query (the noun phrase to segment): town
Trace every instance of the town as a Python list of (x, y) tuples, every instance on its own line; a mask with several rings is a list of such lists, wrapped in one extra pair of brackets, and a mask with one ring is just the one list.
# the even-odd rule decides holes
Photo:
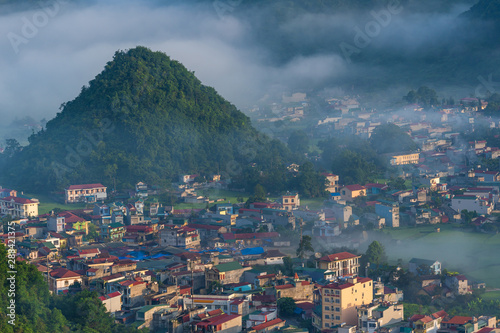
[[(498, 332), (497, 319), (488, 308), (469, 305), (469, 311), (485, 311), (466, 316), (444, 309), (473, 295), (495, 295), (495, 271), (480, 277), (452, 263), (441, 253), (423, 257), (418, 253), (410, 257), (386, 252), (382, 235), (396, 235), (400, 231), (422, 233), (427, 237), (441, 237), (447, 231), (491, 237), (497, 233), (500, 194), (499, 147), (485, 139), (465, 141), (460, 133), (477, 134), (476, 128), (499, 128), (500, 124), (480, 114), (488, 104), (476, 98), (466, 98), (430, 111), (412, 102), (395, 111), (377, 112), (365, 110), (355, 98), (326, 96), (324, 100), (332, 115), (320, 115), (309, 139), (325, 139), (332, 133), (370, 139), (379, 126), (390, 124), (404, 130), (416, 144), (413, 150), (380, 154), (392, 172), (389, 178), (368, 182), (350, 182), (331, 170), (322, 174), (327, 195), (312, 200), (291, 189), (274, 198), (255, 189), (252, 200), (244, 189), (234, 189), (229, 178), (218, 175), (184, 174), (168, 189), (140, 182), (132, 189), (116, 191), (113, 184), (73, 184), (45, 202), (15, 189), (0, 188), (0, 206), (4, 230), (2, 240), (6, 245), (15, 243), (17, 259), (33, 264), (44, 277), (51, 293), (62, 297), (85, 290), (96, 291), (110, 316), (117, 322), (157, 332), (406, 332), (454, 332), (481, 333)], [(270, 126), (277, 121), (299, 123), (310, 106), (305, 94), (294, 95), (270, 106), (275, 116), (258, 120)], [(288, 165), (290, 174), (300, 174), (300, 165)], [(391, 239), (404, 248), (406, 239)]]

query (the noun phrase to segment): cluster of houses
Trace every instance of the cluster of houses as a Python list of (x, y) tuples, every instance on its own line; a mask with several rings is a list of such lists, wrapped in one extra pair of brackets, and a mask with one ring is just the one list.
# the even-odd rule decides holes
[[(289, 276), (281, 272), (289, 253), (297, 247), (279, 235), (280, 225), (292, 230), (306, 221), (315, 221), (312, 232), (320, 240), (338, 236), (346, 222), (353, 220), (351, 207), (338, 200), (329, 208), (319, 211), (300, 209), (300, 199), (297, 193), (287, 193), (274, 203), (252, 203), (249, 208), (241, 208), (236, 205), (215, 203), (211, 209), (178, 211), (171, 207), (166, 211), (155, 199), (146, 200), (147, 188), (135, 191), (135, 196), (127, 200), (110, 202), (103, 199), (107, 188), (99, 184), (69, 186), (66, 195), (87, 203), (87, 208), (33, 216), (16, 218), (17, 231), (15, 237), (19, 258), (33, 263), (44, 276), (52, 293), (62, 295), (85, 289), (96, 291), (107, 311), (119, 322), (154, 331), (179, 332), (308, 332), (307, 328), (299, 327), (298, 320), (310, 320), (318, 332), (423, 332), (423, 328), (450, 331), (466, 327), (468, 332), (489, 333), (484, 329), (496, 327), (496, 319), (485, 317), (474, 318), (450, 316), (443, 312), (403, 318), (403, 292), (399, 289), (365, 277), (360, 270), (360, 256), (345, 251), (316, 257), (314, 268), (306, 267), (300, 258), (290, 259), (294, 270)], [(435, 297), (444, 293), (449, 296), (471, 293), (472, 289), (480, 287), (469, 282), (465, 276), (456, 274), (441, 280), (441, 264), (435, 260), (413, 259), (409, 263), (409, 270), (419, 277), (420, 293)], [(290, 297), (295, 301), (294, 320), (280, 314), (277, 300)], [(379, 214), (388, 220), (397, 207), (381, 204)], [(334, 191), (342, 191), (335, 175), (327, 175)], [(2, 190), (5, 198), (16, 197), (15, 190)], [(373, 185), (364, 188), (382, 193), (386, 188)], [(0, 238), (7, 243), (8, 234), (3, 234)]]

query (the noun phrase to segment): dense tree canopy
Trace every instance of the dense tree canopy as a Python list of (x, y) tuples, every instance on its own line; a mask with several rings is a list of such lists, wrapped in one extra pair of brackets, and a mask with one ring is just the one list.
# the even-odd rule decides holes
[(439, 103), (438, 97), (436, 91), (426, 86), (420, 86), (417, 91), (413, 90), (410, 90), (407, 95), (402, 98), (409, 103), (416, 103), (420, 104), (425, 107), (430, 107), (438, 105)]
[(408, 134), (398, 126), (392, 123), (388, 123), (376, 127), (370, 139), (370, 143), (375, 150), (380, 153), (389, 153), (410, 151), (415, 150), (417, 146)]
[[(85, 87), (77, 98), (62, 105), (60, 114), (46, 124), (46, 129), (30, 137), (30, 145), (15, 154), (8, 162), (3, 173), (4, 183), (35, 192), (60, 189), (71, 183), (91, 183), (100, 182), (127, 189), (140, 180), (153, 184), (167, 183), (183, 173), (221, 173), (230, 178), (236, 176), (249, 163), (257, 163), (263, 170), (267, 170), (273, 161), (287, 162), (291, 155), (288, 149), (278, 141), (272, 141), (266, 136), (258, 133), (251, 125), (249, 118), (220, 96), (213, 88), (205, 86), (181, 64), (160, 52), (153, 52), (143, 46), (126, 51), (118, 51), (100, 74)], [(9, 152), (19, 149), (13, 145)]]

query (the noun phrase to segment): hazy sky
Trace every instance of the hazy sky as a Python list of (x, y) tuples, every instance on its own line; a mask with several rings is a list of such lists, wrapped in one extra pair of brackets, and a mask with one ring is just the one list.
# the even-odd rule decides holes
[[(149, 1), (96, 1), (78, 6), (69, 4), (64, 0), (49, 0), (47, 9), (35, 8), (29, 11), (13, 12), (0, 16), (0, 55), (0, 115), (4, 124), (14, 117), (28, 115), (38, 120), (44, 117), (50, 119), (56, 114), (61, 103), (74, 99), (85, 85), (100, 72), (118, 49), (126, 49), (141, 45), (163, 52), (182, 63), (198, 77), (204, 84), (212, 86), (224, 97), (241, 108), (248, 106), (268, 92), (280, 92), (283, 88), (298, 85), (305, 87), (318, 87), (334, 78), (340, 78), (358, 73), (363, 70), (362, 66), (347, 63), (339, 49), (334, 52), (313, 52), (306, 56), (296, 55), (277, 65), (268, 60), (273, 56), (251, 35), (252, 24), (260, 24), (257, 20), (238, 20), (239, 9), (236, 5), (232, 14), (221, 16), (212, 5), (202, 7), (181, 5), (155, 6)], [(389, 26), (383, 29), (368, 47), (392, 48), (408, 52), (429, 42), (445, 38), (445, 28), (456, 15), (466, 8), (457, 8), (445, 15), (424, 17), (417, 13), (404, 18), (394, 15)], [(307, 15), (298, 18), (280, 27), (282, 33), (298, 43), (308, 43), (312, 40), (330, 42), (327, 37), (336, 32), (347, 34), (346, 43), (354, 44), (354, 27), (358, 23), (362, 28), (367, 21), (343, 16)], [(404, 46), (393, 40), (407, 41)]]

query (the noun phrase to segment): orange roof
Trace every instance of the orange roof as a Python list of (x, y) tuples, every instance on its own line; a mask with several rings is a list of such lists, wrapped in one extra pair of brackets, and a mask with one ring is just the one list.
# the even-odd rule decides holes
[(62, 268), (55, 269), (50, 272), (50, 276), (57, 279), (64, 278), (80, 277), (81, 275), (77, 273), (61, 267)]
[(253, 330), (261, 330), (267, 328), (271, 326), (276, 325), (283, 322), (283, 320), (279, 318), (272, 320), (252, 327)]
[(356, 255), (346, 252), (339, 252), (341, 253), (337, 253), (324, 256), (319, 259), (321, 261), (326, 261), (331, 262), (339, 260), (343, 260), (360, 257), (361, 256)]
[(459, 325), (463, 325), (472, 320), (473, 319), (472, 317), (458, 316), (454, 316), (454, 317), (447, 321), (445, 321), (442, 323), (448, 324)]

